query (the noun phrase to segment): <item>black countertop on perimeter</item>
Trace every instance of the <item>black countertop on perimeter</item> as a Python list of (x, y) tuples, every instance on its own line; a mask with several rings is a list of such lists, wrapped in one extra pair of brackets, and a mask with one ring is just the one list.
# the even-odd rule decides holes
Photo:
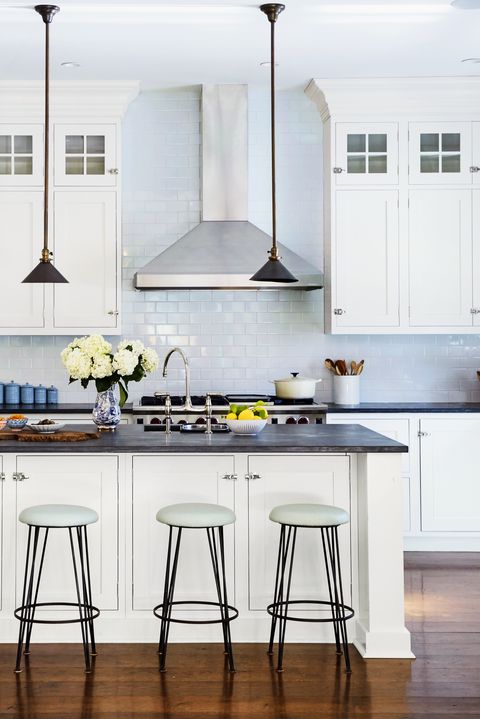
[[(57, 403), (55, 404), (31, 404), (27, 405), (23, 404), (0, 404), (0, 416), (7, 416), (14, 413), (31, 414), (45, 414), (49, 415), (62, 414), (91, 414), (93, 409), (93, 403)], [(128, 403), (121, 409), (122, 413), (131, 414), (133, 407), (132, 403)]]
[[(401, 453), (409, 451), (407, 446), (358, 425), (267, 425), (259, 435), (253, 436), (240, 435), (232, 433), (215, 434), (209, 438), (204, 434), (191, 434), (175, 432), (168, 436), (159, 432), (145, 432), (142, 425), (120, 425), (115, 432), (100, 433), (99, 438), (76, 442), (28, 442), (6, 439), (0, 440), (0, 454), (8, 452), (21, 453), (112, 453), (280, 453), (284, 452), (299, 453)], [(84, 425), (72, 425), (67, 428), (87, 431)]]
[(364, 414), (371, 413), (396, 413), (400, 412), (405, 413), (480, 413), (480, 403), (470, 402), (405, 402), (371, 403), (367, 402), (356, 405), (338, 405), (328, 402), (326, 412), (328, 414), (336, 414), (343, 413), (347, 414), (354, 413)]

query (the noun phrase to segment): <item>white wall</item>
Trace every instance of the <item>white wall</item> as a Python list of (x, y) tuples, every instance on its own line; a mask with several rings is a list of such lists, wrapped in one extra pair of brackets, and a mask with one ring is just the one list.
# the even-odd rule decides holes
[[(134, 272), (197, 223), (200, 217), (199, 151), (200, 147), (200, 96), (198, 88), (145, 92), (130, 107), (124, 122), (123, 179), (123, 235), (124, 331), (127, 336), (143, 339), (163, 356), (169, 346), (181, 345), (191, 359), (194, 393), (206, 390), (264, 392), (272, 390), (268, 380), (288, 375), (291, 370), (325, 379), (317, 395), (322, 401), (331, 399), (331, 378), (322, 366), (325, 357), (365, 360), (366, 368), (361, 380), (363, 401), (448, 401), (480, 400), (480, 387), (475, 374), (480, 364), (480, 336), (330, 336), (323, 334), (323, 292), (273, 291), (220, 292), (202, 291), (136, 292), (131, 287)], [(322, 267), (322, 124), (316, 109), (301, 91), (280, 92), (278, 107), (278, 220), (280, 240)], [(91, 401), (95, 390), (84, 392), (77, 383), (68, 387), (58, 356), (68, 337), (0, 337), (0, 378), (58, 385), (62, 401)], [(251, 89), (249, 101), (249, 130), (250, 220), (268, 232), (270, 223), (270, 205), (268, 89)], [(159, 373), (152, 379), (131, 387), (131, 399), (166, 386)], [(181, 372), (172, 371), (167, 387), (171, 391), (182, 389)]]

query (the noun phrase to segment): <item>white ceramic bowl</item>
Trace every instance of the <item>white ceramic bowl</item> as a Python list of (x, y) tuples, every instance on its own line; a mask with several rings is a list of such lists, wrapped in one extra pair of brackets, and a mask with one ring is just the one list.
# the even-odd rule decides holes
[(30, 428), (39, 433), (50, 434), (59, 431), (65, 427), (65, 422), (56, 422), (53, 424), (43, 424), (33, 423), (29, 425), (29, 429)]
[(232, 431), (237, 434), (251, 435), (255, 435), (261, 432), (267, 423), (267, 419), (245, 420), (239, 420), (225, 419), (225, 422)]

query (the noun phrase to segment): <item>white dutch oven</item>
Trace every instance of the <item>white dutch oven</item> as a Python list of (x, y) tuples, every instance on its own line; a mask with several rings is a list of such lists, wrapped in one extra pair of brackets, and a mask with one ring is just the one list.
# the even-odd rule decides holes
[(294, 400), (303, 399), (310, 399), (314, 397), (316, 385), (322, 379), (314, 379), (298, 376), (298, 373), (292, 372), (291, 377), (272, 381), (275, 385), (275, 389), (276, 397), (283, 399), (290, 399)]

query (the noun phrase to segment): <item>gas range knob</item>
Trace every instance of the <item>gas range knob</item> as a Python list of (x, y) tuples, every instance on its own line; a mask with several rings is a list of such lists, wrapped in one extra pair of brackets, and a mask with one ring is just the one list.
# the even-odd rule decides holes
[(286, 420), (286, 424), (297, 424), (297, 421), (295, 417), (288, 417)]
[(201, 425), (199, 424), (205, 424), (206, 422), (205, 418), (201, 417), (199, 417), (198, 419), (197, 417), (195, 424)]
[(150, 424), (160, 424), (161, 422), (160, 418), (156, 417), (153, 417), (150, 422)]
[(307, 417), (303, 416), (298, 419), (298, 424), (309, 424), (310, 420)]

